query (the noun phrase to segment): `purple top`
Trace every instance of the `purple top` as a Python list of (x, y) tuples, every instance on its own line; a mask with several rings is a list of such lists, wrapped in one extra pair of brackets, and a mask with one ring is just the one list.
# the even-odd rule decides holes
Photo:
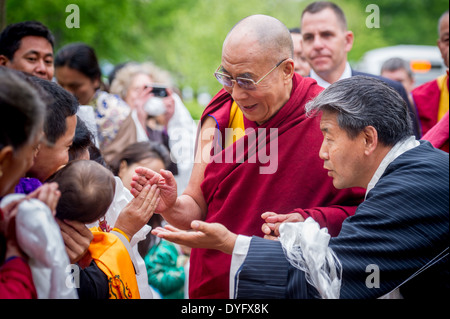
[(15, 193), (28, 194), (32, 192), (42, 185), (42, 184), (38, 179), (34, 178), (21, 178), (19, 182), (15, 187)]

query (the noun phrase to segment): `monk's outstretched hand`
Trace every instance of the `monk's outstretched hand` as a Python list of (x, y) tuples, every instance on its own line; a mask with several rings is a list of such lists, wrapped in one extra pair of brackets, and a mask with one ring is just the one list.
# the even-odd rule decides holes
[(156, 228), (152, 231), (152, 234), (172, 242), (194, 248), (216, 249), (228, 254), (232, 254), (237, 236), (237, 235), (231, 232), (224, 226), (218, 223), (209, 223), (201, 221), (193, 221), (191, 224), (192, 230), (184, 231), (176, 228), (170, 225), (166, 225), (164, 228), (160, 227)]
[(305, 219), (299, 213), (283, 214), (279, 214), (272, 212), (266, 212), (261, 215), (261, 218), (265, 221), (261, 228), (262, 232), (265, 234), (264, 239), (277, 240), (280, 235), (279, 228), (282, 223), (289, 222), (303, 222)]
[(131, 186), (131, 192), (134, 197), (140, 196), (139, 195), (146, 185), (150, 185), (151, 186), (156, 185), (160, 191), (160, 197), (161, 199), (156, 209), (155, 213), (163, 213), (169, 210), (176, 203), (177, 197), (177, 184), (175, 179), (173, 175), (170, 171), (161, 169), (159, 173), (147, 168), (139, 167), (135, 169), (135, 174), (132, 179)]

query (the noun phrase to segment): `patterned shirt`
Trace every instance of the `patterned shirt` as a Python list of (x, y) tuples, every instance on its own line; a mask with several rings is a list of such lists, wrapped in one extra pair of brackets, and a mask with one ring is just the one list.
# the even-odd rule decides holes
[(132, 111), (127, 104), (122, 99), (117, 96), (101, 90), (97, 90), (93, 98), (89, 103), (94, 109), (97, 124), (100, 149), (108, 146), (115, 138), (122, 124)]

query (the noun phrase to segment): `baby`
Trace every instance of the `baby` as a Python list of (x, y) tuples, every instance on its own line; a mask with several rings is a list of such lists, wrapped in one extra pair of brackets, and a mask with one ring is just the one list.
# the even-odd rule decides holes
[(62, 220), (76, 220), (87, 224), (92, 223), (102, 218), (106, 213), (113, 200), (115, 191), (115, 180), (113, 174), (106, 168), (94, 161), (88, 160), (75, 160), (70, 162), (56, 173), (49, 181), (58, 183), (61, 194), (56, 210), (56, 217)]
[[(56, 217), (62, 220), (76, 220), (88, 224), (92, 223), (104, 217), (113, 201), (115, 192), (115, 179), (111, 171), (93, 160), (73, 160), (58, 171), (49, 181), (58, 183), (61, 194), (56, 210)], [(140, 296), (135, 274), (134, 255), (129, 243), (130, 238), (120, 230), (115, 228), (110, 232), (110, 227), (91, 228), (94, 237), (88, 250), (88, 255), (82, 258), (88, 260), (92, 259), (108, 278), (109, 292), (110, 298), (139, 298)], [(154, 212), (157, 204), (158, 191), (153, 190), (148, 193), (151, 198), (152, 205), (150, 209)]]

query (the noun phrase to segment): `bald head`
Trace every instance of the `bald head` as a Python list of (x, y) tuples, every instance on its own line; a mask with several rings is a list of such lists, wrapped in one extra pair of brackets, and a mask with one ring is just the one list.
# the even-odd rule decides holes
[(440, 17), (438, 25), (438, 31), (439, 37), (437, 43), (443, 59), (446, 66), (449, 67), (448, 57), (449, 47), (449, 14), (448, 10)]
[(230, 49), (245, 46), (253, 45), (255, 50), (255, 54), (260, 53), (278, 60), (285, 58), (293, 58), (293, 42), (288, 28), (280, 21), (272, 17), (264, 15), (252, 15), (241, 20), (231, 29), (226, 38), (223, 45), (223, 49)]
[[(276, 114), (288, 101), (292, 91), (294, 71), (293, 50), (293, 43), (289, 30), (283, 23), (272, 17), (261, 15), (253, 15), (242, 20), (234, 26), (225, 39), (223, 46), (221, 64), (217, 70), (220, 75), (219, 82), (224, 85), (224, 89), (229, 93), (247, 119), (260, 125), (266, 122)], [(253, 88), (248, 88), (242, 80), (250, 80), (245, 82), (253, 82)], [(226, 82), (221, 80), (227, 78)]]

